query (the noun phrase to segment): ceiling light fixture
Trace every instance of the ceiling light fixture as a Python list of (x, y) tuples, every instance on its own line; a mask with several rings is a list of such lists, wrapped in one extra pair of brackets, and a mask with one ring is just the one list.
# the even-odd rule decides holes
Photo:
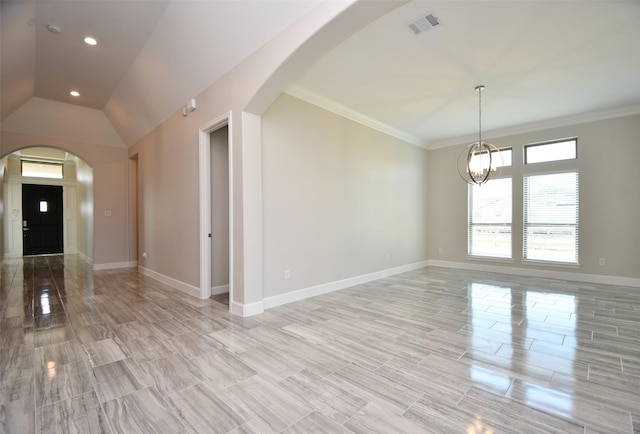
[(61, 33), (61, 27), (55, 24), (49, 24), (48, 23), (47, 28), (51, 33), (57, 34)]
[(70, 95), (74, 97), (79, 97), (80, 95), (81, 94), (77, 91), (75, 90), (71, 90), (73, 91), (70, 91)]
[(502, 156), (499, 149), (495, 145), (488, 143), (482, 142), (482, 106), (481, 95), (485, 86), (479, 85), (474, 88), (478, 92), (479, 110), (479, 126), (478, 141), (469, 145), (458, 157), (458, 172), (463, 180), (469, 184), (474, 184), (480, 186), (486, 183), (498, 168), (503, 168), (503, 163)]
[(97, 45), (97, 40), (94, 38), (90, 36), (86, 36), (84, 39), (84, 42), (88, 45), (94, 46)]

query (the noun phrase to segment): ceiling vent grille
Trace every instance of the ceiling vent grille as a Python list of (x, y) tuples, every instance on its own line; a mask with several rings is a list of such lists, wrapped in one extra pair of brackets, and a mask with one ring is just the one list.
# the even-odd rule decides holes
[(409, 29), (416, 35), (418, 35), (436, 26), (440, 25), (439, 19), (432, 13), (430, 13), (417, 19), (408, 24)]

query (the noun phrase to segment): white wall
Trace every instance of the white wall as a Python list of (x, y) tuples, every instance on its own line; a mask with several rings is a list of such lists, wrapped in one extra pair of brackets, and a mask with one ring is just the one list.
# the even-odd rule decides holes
[[(637, 115), (496, 138), (490, 141), (500, 147), (513, 147), (514, 166), (509, 170), (514, 177), (513, 218), (513, 251), (514, 259), (512, 263), (480, 261), (467, 258), (467, 186), (459, 177), (456, 170), (456, 159), (464, 146), (446, 148), (430, 151), (429, 160), (429, 260), (446, 262), (465, 267), (482, 267), (499, 266), (507, 270), (522, 271), (535, 275), (548, 275), (559, 272), (572, 274), (582, 280), (605, 281), (633, 284), (640, 276), (640, 224), (640, 185), (635, 178), (635, 167), (640, 159), (640, 116)], [(549, 266), (522, 264), (522, 174), (540, 171), (549, 171), (577, 167), (580, 179), (579, 270)], [(558, 162), (525, 167), (521, 164), (523, 144), (566, 138), (578, 137), (578, 159), (574, 161)], [(599, 258), (605, 258), (606, 266), (599, 265)]]
[[(264, 296), (268, 297), (416, 263), (427, 260), (427, 151), (339, 116), (283, 93), (262, 117), (264, 230)], [(284, 274), (288, 269), (291, 278), (286, 279)]]
[(93, 238), (94, 218), (93, 183), (93, 171), (89, 165), (82, 160), (78, 159), (76, 163), (78, 198), (78, 228), (77, 232), (78, 238), (77, 244), (79, 253), (85, 257), (90, 262), (94, 263), (94, 253), (93, 248), (94, 242)]

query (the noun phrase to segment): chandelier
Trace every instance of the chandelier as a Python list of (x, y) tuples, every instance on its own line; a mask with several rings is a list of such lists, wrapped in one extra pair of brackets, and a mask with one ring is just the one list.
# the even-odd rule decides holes
[(478, 92), (479, 110), (479, 126), (478, 141), (469, 145), (458, 157), (458, 172), (463, 180), (469, 184), (474, 184), (480, 186), (486, 183), (496, 171), (503, 166), (502, 156), (499, 150), (495, 145), (488, 143), (482, 142), (482, 105), (481, 94), (485, 87), (483, 85), (479, 85), (474, 88)]

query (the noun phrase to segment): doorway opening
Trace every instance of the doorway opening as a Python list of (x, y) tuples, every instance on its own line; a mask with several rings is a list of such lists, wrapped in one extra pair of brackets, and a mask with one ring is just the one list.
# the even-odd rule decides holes
[(200, 235), (201, 239), (200, 252), (200, 298), (205, 299), (213, 296), (216, 300), (228, 305), (231, 310), (234, 289), (233, 280), (233, 172), (229, 113), (207, 124), (200, 129)]
[(229, 305), (229, 279), (230, 275), (229, 268), (229, 161), (228, 126), (226, 125), (210, 133), (210, 143), (211, 213), (211, 294), (216, 300)]

